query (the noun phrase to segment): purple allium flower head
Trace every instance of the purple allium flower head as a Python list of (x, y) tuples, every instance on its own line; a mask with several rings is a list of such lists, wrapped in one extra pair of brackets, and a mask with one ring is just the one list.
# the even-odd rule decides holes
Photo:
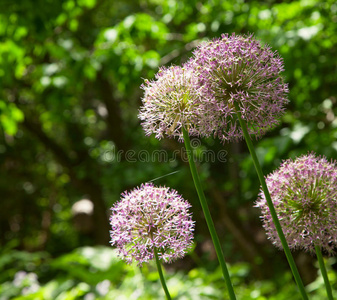
[(188, 202), (181, 197), (175, 190), (164, 187), (156, 187), (151, 183), (146, 183), (129, 192), (124, 192), (120, 201), (111, 208), (112, 212), (110, 219), (110, 223), (112, 227), (110, 233), (111, 239), (110, 243), (118, 248), (120, 256), (129, 264), (135, 259), (139, 265), (154, 258), (154, 248), (156, 248), (159, 259), (165, 262), (171, 262), (184, 256), (186, 251), (192, 244), (194, 227), (194, 223), (188, 210), (191, 206)]
[(223, 142), (241, 139), (243, 134), (236, 115), (236, 104), (248, 127), (249, 134), (260, 137), (269, 129), (278, 123), (278, 118), (284, 113), (284, 106), (288, 101), (286, 97), (288, 89), (280, 74), (284, 69), (282, 60), (277, 53), (272, 51), (270, 47), (261, 45), (252, 35), (246, 36), (223, 34), (220, 39), (216, 39), (203, 43), (193, 52), (194, 56), (186, 65), (192, 67), (198, 75), (201, 85), (209, 87), (205, 98), (215, 99), (216, 103), (214, 110), (217, 114), (214, 118), (218, 118), (218, 111), (221, 116), (218, 120), (218, 124), (215, 133)]
[(207, 118), (207, 115), (212, 114), (210, 105), (208, 99), (202, 98), (205, 87), (199, 85), (198, 79), (193, 72), (193, 69), (186, 67), (172, 66), (168, 68), (164, 67), (160, 68), (153, 81), (145, 80), (145, 82), (141, 87), (144, 91), (144, 96), (142, 100), (143, 105), (141, 108), (138, 116), (142, 122), (146, 135), (150, 135), (154, 132), (156, 138), (160, 139), (165, 136), (170, 137), (178, 137), (179, 141), (183, 141), (182, 126), (186, 129), (190, 136), (206, 136), (211, 134), (213, 126), (211, 118)]
[[(303, 249), (311, 252), (315, 252), (315, 244), (332, 255), (334, 252), (334, 248), (337, 244), (337, 172), (336, 161), (329, 163), (325, 157), (317, 157), (312, 153), (300, 157), (294, 160), (289, 159), (283, 162), (279, 169), (266, 177), (266, 181), (268, 188), (285, 236), (290, 249)], [(276, 231), (263, 191), (261, 191), (256, 206), (261, 208), (263, 224), (268, 237), (277, 248), (283, 248)]]

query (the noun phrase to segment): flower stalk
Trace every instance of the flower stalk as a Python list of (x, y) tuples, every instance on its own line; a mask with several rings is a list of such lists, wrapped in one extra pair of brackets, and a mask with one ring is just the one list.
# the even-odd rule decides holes
[(191, 172), (195, 186), (202, 208), (208, 228), (210, 232), (211, 236), (216, 252), (222, 271), (227, 288), (229, 295), (231, 300), (235, 300), (236, 298), (233, 287), (225, 260), (218, 236), (216, 232), (215, 228), (208, 206), (201, 184), (199, 176), (197, 172), (196, 166), (194, 161), (192, 149), (190, 143), (190, 139), (188, 134), (185, 128), (182, 128), (185, 146), (186, 147), (189, 164)]
[(158, 272), (163, 289), (165, 293), (166, 297), (167, 300), (171, 300), (171, 297), (168, 289), (166, 283), (165, 279), (163, 275), (161, 264), (159, 260), (159, 259), (156, 247), (155, 249), (154, 247), (154, 255)]
[(274, 224), (289, 264), (294, 277), (300, 292), (303, 300), (309, 300), (305, 290), (303, 283), (288, 245), (281, 226), (278, 218), (269, 192), (266, 183), (261, 167), (259, 162), (252, 142), (249, 135), (245, 121), (243, 120), (237, 104), (235, 102), (235, 106), (238, 119), (243, 132), (244, 137), (253, 161), (258, 177), (268, 205)]
[(325, 285), (327, 294), (329, 300), (333, 300), (332, 289), (330, 284), (325, 266), (325, 265), (320, 247), (316, 245), (315, 244), (315, 249), (318, 261), (322, 276), (324, 280)]

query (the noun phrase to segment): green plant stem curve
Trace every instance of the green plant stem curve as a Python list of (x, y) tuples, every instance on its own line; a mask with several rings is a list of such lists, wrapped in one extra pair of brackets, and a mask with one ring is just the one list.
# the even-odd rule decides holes
[(332, 290), (328, 277), (324, 262), (321, 250), (317, 245), (315, 245), (315, 249), (318, 261), (322, 276), (324, 280), (325, 285), (327, 294), (329, 300), (333, 300)]
[(206, 221), (216, 252), (222, 271), (225, 281), (229, 295), (231, 300), (235, 300), (236, 298), (233, 287), (227, 267), (225, 262), (223, 253), (218, 236), (216, 232), (215, 228), (208, 206), (201, 184), (194, 160), (192, 149), (190, 143), (190, 139), (186, 129), (183, 128), (183, 133), (184, 141), (187, 152), (188, 159), (190, 168), (194, 183), (202, 208)]
[(261, 167), (259, 162), (252, 142), (249, 135), (246, 122), (243, 120), (237, 104), (235, 104), (236, 111), (239, 122), (241, 127), (250, 153), (264, 194), (275, 226), (284, 250), (286, 256), (294, 277), (300, 292), (303, 300), (309, 300), (307, 295), (301, 278), (290, 250), (285, 237), (280, 223), (278, 218), (269, 192), (266, 183)]
[(165, 293), (166, 297), (167, 300), (171, 300), (171, 297), (166, 284), (165, 279), (163, 275), (161, 264), (158, 257), (157, 250), (158, 249), (154, 248), (154, 254), (157, 267), (157, 268), (159, 275), (161, 283)]

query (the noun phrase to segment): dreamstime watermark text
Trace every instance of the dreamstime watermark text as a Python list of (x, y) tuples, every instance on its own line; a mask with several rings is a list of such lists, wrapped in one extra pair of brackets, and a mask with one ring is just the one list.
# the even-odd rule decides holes
[[(150, 151), (148, 150), (126, 150), (128, 151), (112, 149), (104, 151), (102, 159), (107, 162), (118, 162), (125, 161), (133, 163), (140, 162), (164, 162), (162, 163), (173, 162), (179, 160), (184, 162), (188, 162), (188, 156), (190, 153), (183, 147), (178, 150), (168, 151), (163, 149)], [(215, 151), (207, 149), (203, 149), (200, 147), (200, 141), (196, 139), (192, 139), (191, 142), (192, 151), (191, 151), (195, 161), (200, 162), (227, 162), (227, 158), (228, 152), (224, 150)]]

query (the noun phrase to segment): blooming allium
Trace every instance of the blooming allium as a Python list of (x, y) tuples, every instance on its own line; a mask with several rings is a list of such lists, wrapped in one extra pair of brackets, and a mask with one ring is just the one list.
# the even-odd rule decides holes
[[(313, 154), (308, 154), (300, 157), (293, 161), (291, 159), (284, 161), (280, 168), (273, 173), (266, 177), (266, 181), (270, 195), (285, 235), (289, 248), (294, 249), (301, 248), (310, 252), (315, 252), (315, 244), (333, 255), (334, 248), (337, 244), (337, 167), (335, 161), (330, 163), (323, 157), (317, 157)], [(278, 247), (283, 248), (278, 236), (263, 192), (261, 191), (256, 206), (261, 208), (263, 224), (269, 239)]]
[(247, 124), (249, 133), (259, 137), (263, 135), (266, 131), (278, 123), (278, 118), (284, 113), (284, 106), (288, 101), (286, 97), (288, 89), (279, 73), (284, 70), (282, 60), (279, 55), (267, 46), (262, 46), (259, 41), (255, 40), (252, 35), (246, 36), (223, 34), (221, 38), (202, 43), (194, 52), (194, 57), (186, 64), (194, 69), (200, 80), (200, 85), (207, 86), (208, 90), (206, 98), (215, 99), (216, 105), (213, 110), (221, 114), (215, 132), (222, 141), (238, 140), (244, 136), (238, 121), (236, 111), (238, 110)]
[(204, 87), (199, 85), (198, 78), (193, 74), (193, 69), (176, 66), (172, 66), (168, 68), (162, 66), (159, 71), (155, 76), (155, 80), (151, 81), (145, 79), (145, 83), (141, 86), (144, 91), (144, 96), (142, 100), (143, 105), (141, 108), (138, 116), (142, 122), (142, 125), (147, 135), (155, 133), (156, 138), (160, 139), (165, 136), (172, 137), (178, 137), (179, 141), (183, 141), (182, 126), (186, 129), (191, 136), (207, 136), (213, 131), (212, 120), (206, 117), (210, 112), (209, 100), (202, 97)]
[(158, 254), (159, 259), (165, 262), (170, 262), (184, 256), (186, 251), (192, 244), (194, 227), (194, 223), (188, 210), (191, 206), (188, 202), (181, 197), (175, 190), (164, 187), (156, 187), (151, 183), (146, 183), (128, 193), (124, 192), (120, 201), (111, 208), (112, 214), (110, 218), (110, 223), (113, 229), (110, 231), (111, 239), (111, 244), (117, 247), (120, 255), (127, 263), (131, 263), (133, 259), (138, 261), (138, 266), (154, 258), (154, 249), (156, 249)]

